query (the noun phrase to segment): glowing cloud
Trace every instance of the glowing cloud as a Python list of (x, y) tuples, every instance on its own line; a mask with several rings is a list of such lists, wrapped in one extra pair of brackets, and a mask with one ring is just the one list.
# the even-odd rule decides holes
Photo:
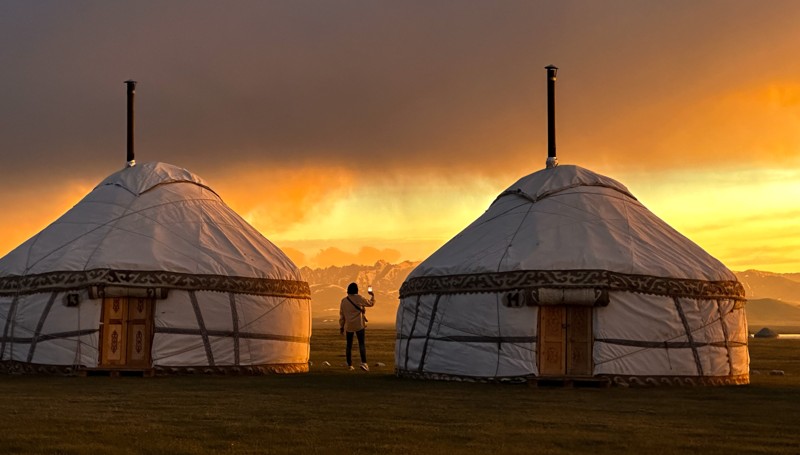
[(254, 166), (223, 169), (216, 175), (212, 186), (230, 206), (251, 224), (270, 238), (275, 234), (289, 231), (299, 224), (306, 225), (315, 223), (314, 217), (323, 216), (330, 212), (332, 205), (342, 198), (347, 196), (352, 189), (354, 177), (350, 172), (340, 169), (307, 167), (292, 169), (254, 165)]
[(0, 231), (0, 257), (12, 250), (44, 228), (66, 212), (87, 194), (91, 191), (94, 185), (87, 182), (74, 180), (68, 182), (61, 187), (60, 183), (42, 183), (16, 187), (13, 192), (7, 192), (1, 205), (3, 221)]

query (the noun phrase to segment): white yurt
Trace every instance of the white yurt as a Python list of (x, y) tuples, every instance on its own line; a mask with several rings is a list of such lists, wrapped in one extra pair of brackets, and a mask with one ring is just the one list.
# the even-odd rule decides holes
[(396, 371), (399, 376), (421, 378), (495, 380), (510, 378), (538, 381), (546, 379), (605, 380), (622, 385), (717, 385), (750, 383), (744, 288), (724, 265), (649, 211), (619, 182), (580, 167), (563, 165), (544, 169), (524, 177), (500, 194), (483, 215), (420, 264), (408, 277), (400, 291), (400, 304), (397, 315)]
[(310, 289), (288, 257), (233, 211), (201, 178), (182, 168), (162, 163), (148, 163), (128, 167), (108, 177), (67, 213), (0, 260), (0, 369), (9, 372), (45, 372), (70, 374), (80, 371), (148, 371), (158, 373), (208, 372), (256, 374), (272, 372), (291, 373), (307, 371), (311, 328)]

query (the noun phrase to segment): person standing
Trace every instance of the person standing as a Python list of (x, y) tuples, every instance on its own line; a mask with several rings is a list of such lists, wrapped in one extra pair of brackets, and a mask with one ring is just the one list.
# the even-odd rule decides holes
[(369, 371), (366, 355), (365, 336), (365, 331), (367, 320), (365, 313), (365, 308), (374, 306), (375, 302), (375, 297), (370, 286), (368, 292), (371, 298), (368, 300), (358, 294), (358, 285), (355, 283), (350, 283), (347, 289), (347, 296), (341, 301), (339, 322), (340, 328), (340, 334), (346, 334), (346, 358), (348, 369), (353, 370), (351, 354), (354, 332), (358, 340), (361, 363), (360, 368), (365, 371)]

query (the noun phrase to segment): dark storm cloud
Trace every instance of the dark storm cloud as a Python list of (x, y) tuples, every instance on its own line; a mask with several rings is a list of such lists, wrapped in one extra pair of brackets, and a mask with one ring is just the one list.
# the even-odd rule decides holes
[(786, 49), (770, 45), (794, 32), (799, 7), (795, 2), (770, 2), (768, 11), (751, 2), (653, 2), (643, 1), (585, 2), (356, 2), (352, 1), (194, 2), (7, 2), (0, 5), (0, 163), (0, 178), (10, 183), (46, 169), (65, 175), (119, 167), (124, 161), (125, 128), (124, 79), (137, 78), (137, 158), (141, 161), (160, 160), (186, 166), (202, 174), (231, 161), (296, 166), (331, 163), (368, 167), (409, 168), (413, 166), (484, 168), (502, 159), (519, 160), (521, 155), (545, 148), (544, 65), (552, 62), (562, 67), (559, 82), (559, 147), (574, 147), (576, 156), (590, 156), (598, 150), (624, 148), (623, 130), (627, 120), (657, 123), (663, 120), (646, 107), (689, 98), (710, 89), (741, 84), (767, 71), (777, 77), (793, 69), (770, 53)]

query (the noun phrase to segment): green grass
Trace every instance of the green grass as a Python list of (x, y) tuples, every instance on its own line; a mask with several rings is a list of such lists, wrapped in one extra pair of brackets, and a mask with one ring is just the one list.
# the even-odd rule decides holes
[[(316, 329), (312, 342), (312, 372), (304, 375), (255, 377), (73, 378), (0, 376), (0, 453), (161, 453), (180, 454), (215, 453), (537, 453), (542, 454), (595, 453), (600, 454), (639, 453), (799, 453), (800, 445), (797, 428), (800, 419), (800, 340), (751, 340), (752, 368), (765, 373), (753, 376), (751, 386), (715, 388), (599, 389), (553, 389), (511, 385), (404, 380), (393, 377), (394, 329), (370, 328), (367, 333), (370, 361), (388, 364), (369, 373), (347, 371), (340, 366), (344, 341), (334, 329)], [(787, 376), (769, 376), (771, 369), (783, 369)], [(327, 359), (333, 367), (320, 366)]]

